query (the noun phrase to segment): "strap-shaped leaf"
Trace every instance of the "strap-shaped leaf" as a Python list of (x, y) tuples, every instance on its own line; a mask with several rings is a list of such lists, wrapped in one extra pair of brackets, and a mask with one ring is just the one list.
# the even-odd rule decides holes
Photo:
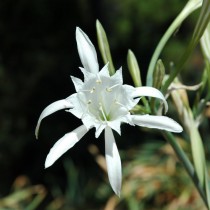
[(147, 74), (146, 85), (148, 86), (152, 86), (153, 80), (153, 72), (155, 68), (156, 63), (159, 58), (160, 55), (167, 42), (177, 29), (188, 16), (194, 11), (201, 6), (202, 0), (189, 0), (183, 9), (172, 23), (167, 30), (161, 39), (156, 48), (152, 56), (149, 66)]
[(203, 2), (200, 14), (198, 19), (193, 33), (192, 38), (188, 46), (181, 57), (180, 61), (177, 66), (175, 70), (172, 72), (171, 73), (169, 77), (165, 83), (162, 90), (163, 93), (167, 93), (166, 92), (169, 86), (176, 76), (179, 74), (183, 67), (186, 62), (190, 56), (192, 52), (200, 40), (210, 20), (210, 0), (203, 0)]

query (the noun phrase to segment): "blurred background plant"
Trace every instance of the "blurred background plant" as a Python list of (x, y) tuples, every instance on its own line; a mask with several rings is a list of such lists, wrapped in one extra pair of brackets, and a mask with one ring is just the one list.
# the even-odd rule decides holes
[[(158, 1), (118, 0), (89, 0), (70, 1), (66, 0), (58, 1), (54, 0), (46, 1), (7, 0), (0, 2), (0, 93), (1, 97), (0, 110), (0, 209), (49, 210), (103, 209), (107, 210), (118, 209), (164, 209), (205, 209), (204, 204), (192, 182), (171, 148), (159, 133), (152, 130), (132, 128), (122, 125), (122, 139), (116, 138), (122, 159), (123, 167), (123, 180), (122, 195), (120, 199), (114, 196), (108, 183), (103, 155), (104, 149), (103, 137), (97, 141), (93, 141), (94, 131), (90, 132), (80, 143), (68, 152), (51, 168), (44, 170), (44, 163), (46, 155), (56, 139), (73, 129), (79, 120), (73, 121), (66, 112), (60, 112), (46, 119), (50, 123), (43, 123), (39, 141), (35, 140), (34, 131), (37, 120), (41, 110), (50, 102), (63, 98), (73, 93), (73, 86), (68, 75), (78, 76), (80, 63), (76, 48), (75, 29), (77, 25), (84, 29), (96, 46), (96, 40), (95, 20), (99, 18), (107, 33), (114, 63), (117, 68), (122, 65), (125, 83), (133, 84), (127, 68), (126, 59), (128, 47), (133, 50), (138, 60), (141, 71), (142, 84), (146, 84), (147, 69), (152, 55), (157, 44), (168, 27), (188, 1), (170, 0), (170, 6), (167, 0)], [(161, 54), (167, 72), (178, 62), (180, 54), (186, 49), (199, 14), (199, 10), (188, 17), (167, 44)], [(189, 104), (195, 117), (201, 116), (204, 120), (199, 130), (205, 145), (205, 153), (208, 167), (209, 163), (209, 110), (205, 103), (201, 103), (209, 89), (207, 84), (198, 90), (189, 92)], [(193, 52), (183, 71), (181, 79), (183, 84), (194, 85), (208, 80), (210, 74), (204, 73), (205, 61), (201, 51), (198, 46)], [(191, 159), (191, 150), (188, 137), (186, 133), (182, 137), (176, 139)], [(169, 100), (170, 114), (177, 121), (180, 105), (176, 108)], [(103, 65), (102, 58), (99, 57), (101, 68)]]

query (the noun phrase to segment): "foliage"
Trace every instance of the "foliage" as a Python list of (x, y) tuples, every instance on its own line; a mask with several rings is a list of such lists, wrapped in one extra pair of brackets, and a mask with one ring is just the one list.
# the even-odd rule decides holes
[[(0, 200), (0, 209), (38, 209), (38, 205), (42, 209), (58, 210), (91, 209), (105, 209), (109, 210), (120, 209), (146, 209), (150, 210), (155, 209), (162, 209), (167, 210), (172, 209), (187, 209), (200, 210), (205, 209), (204, 205), (199, 198), (199, 195), (193, 186), (185, 171), (179, 162), (174, 152), (169, 144), (153, 140), (137, 148), (131, 148), (120, 153), (123, 158), (123, 178), (122, 195), (120, 199), (112, 193), (107, 184), (106, 169), (104, 156), (101, 155), (96, 145), (91, 145), (87, 148), (100, 168), (103, 181), (99, 181), (95, 184), (93, 179), (89, 180), (89, 184), (85, 185), (84, 197), (82, 201), (78, 191), (78, 181), (79, 170), (70, 160), (66, 160), (65, 164), (66, 172), (69, 176), (68, 183), (64, 192), (58, 189), (54, 183), (53, 189), (54, 195), (49, 196), (49, 193), (44, 186), (33, 186), (25, 176), (21, 176), (16, 179), (13, 185), (13, 190), (10, 195)], [(177, 139), (183, 146), (185, 152), (190, 153), (189, 149), (186, 143), (181, 139)], [(91, 204), (95, 203), (94, 207)], [(93, 187), (95, 190), (93, 193)], [(90, 204), (90, 199), (92, 200)]]
[[(1, 97), (0, 112), (0, 186), (0, 209), (5, 210), (20, 209), (29, 210), (67, 210), (92, 209), (118, 210), (130, 209), (135, 210), (172, 209), (205, 209), (209, 202), (209, 141), (209, 89), (210, 67), (208, 51), (204, 51), (208, 41), (199, 48), (198, 43), (209, 21), (209, 0), (204, 1), (203, 8), (189, 17), (188, 13), (173, 29), (162, 46), (149, 71), (145, 70), (150, 62), (156, 45), (170, 25), (188, 1), (171, 0), (169, 5), (167, 0), (159, 1), (118, 0), (88, 1), (83, 0), (75, 1), (28, 1), (24, 0), (18, 1), (0, 1), (0, 29), (2, 36), (0, 43), (0, 93)], [(115, 196), (109, 187), (107, 179), (103, 153), (104, 148), (103, 141), (92, 142), (91, 135), (87, 137), (81, 147), (71, 150), (56, 167), (47, 170), (43, 169), (44, 158), (47, 152), (59, 135), (73, 129), (78, 122), (73, 122), (65, 116), (59, 113), (52, 120), (51, 127), (46, 126), (42, 133), (40, 142), (35, 142), (34, 129), (39, 112), (49, 101), (66, 96), (73, 87), (65, 78), (70, 75), (78, 75), (77, 69), (78, 63), (74, 33), (76, 25), (85, 26), (92, 36), (96, 37), (94, 23), (96, 19), (100, 20), (107, 32), (111, 51), (114, 65), (117, 67), (122, 65), (126, 76), (125, 81), (132, 82), (129, 71), (136, 66), (142, 70), (138, 80), (134, 77), (134, 84), (146, 84), (146, 76), (152, 76), (161, 58), (165, 74), (161, 86), (169, 100), (171, 110), (170, 115), (181, 122), (185, 130), (181, 137), (173, 136), (167, 133), (146, 133), (144, 129), (132, 133), (128, 128), (123, 140), (119, 140), (123, 162), (123, 178), (122, 195), (120, 199)], [(142, 98), (142, 103), (133, 111), (141, 113), (160, 113), (161, 107), (157, 101)], [(128, 55), (128, 63), (132, 64), (126, 71), (126, 53), (128, 48), (133, 50)], [(46, 142), (45, 137), (52, 138), (52, 142)], [(162, 142), (163, 136), (168, 143)], [(94, 158), (95, 164), (91, 163)]]

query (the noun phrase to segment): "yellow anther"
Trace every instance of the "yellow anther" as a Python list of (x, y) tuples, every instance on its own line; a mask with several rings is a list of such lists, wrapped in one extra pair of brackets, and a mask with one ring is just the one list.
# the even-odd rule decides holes
[(112, 89), (120, 85), (118, 84), (116, 84), (108, 88), (106, 88), (106, 91), (111, 92), (112, 92)]
[(90, 91), (90, 93), (93, 93), (94, 92), (96, 88), (94, 86)]
[(107, 93), (108, 92), (112, 92), (112, 89), (110, 88), (106, 88)]

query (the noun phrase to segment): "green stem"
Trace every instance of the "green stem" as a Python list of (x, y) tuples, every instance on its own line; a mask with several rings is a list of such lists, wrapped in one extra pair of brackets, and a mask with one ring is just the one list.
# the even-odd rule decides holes
[(157, 46), (154, 52), (149, 65), (146, 82), (147, 86), (152, 86), (152, 82), (153, 78), (152, 79), (153, 72), (155, 68), (156, 63), (165, 45), (169, 39), (176, 30), (186, 18), (186, 17), (199, 7), (200, 7), (200, 5), (201, 1), (194, 1), (190, 0), (186, 5), (179, 15), (177, 17), (172, 23), (163, 36)]
[(188, 174), (191, 178), (200, 195), (204, 202), (207, 208), (208, 208), (208, 202), (204, 192), (201, 185), (199, 181), (196, 173), (193, 166), (186, 155), (183, 150), (179, 145), (176, 140), (174, 136), (169, 132), (163, 131), (165, 132), (162, 132), (164, 137), (165, 137), (170, 145), (171, 145), (179, 159), (183, 165)]
[(170, 76), (169, 77), (166, 81), (162, 89), (162, 93), (166, 93), (168, 88), (177, 75), (179, 74), (183, 67), (185, 63), (200, 40), (206, 28), (209, 23), (210, 19), (210, 0), (203, 0), (203, 2), (200, 14), (194, 30), (192, 38), (188, 46), (181, 57), (180, 61), (177, 66), (175, 70), (176, 71), (171, 72)]
[(151, 113), (151, 110), (148, 102), (146, 98), (144, 97), (141, 98), (141, 99), (147, 111), (147, 113)]

